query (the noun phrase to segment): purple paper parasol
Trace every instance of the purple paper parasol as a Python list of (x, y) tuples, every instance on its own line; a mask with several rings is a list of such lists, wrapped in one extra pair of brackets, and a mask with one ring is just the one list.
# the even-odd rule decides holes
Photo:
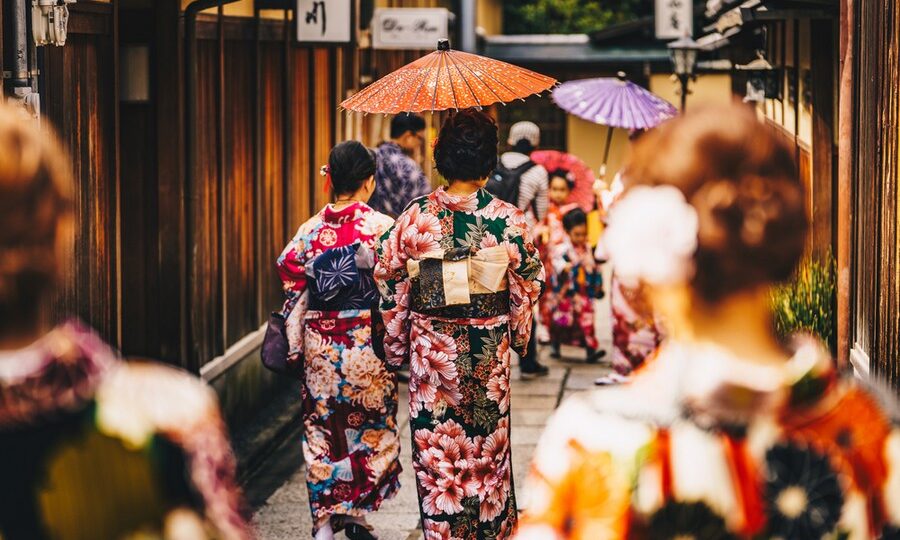
[(620, 73), (618, 78), (603, 78), (587, 79), (565, 82), (553, 91), (552, 96), (557, 105), (566, 111), (590, 122), (624, 129), (649, 129), (677, 115), (677, 110), (672, 104), (642, 87), (625, 79), (624, 73)]

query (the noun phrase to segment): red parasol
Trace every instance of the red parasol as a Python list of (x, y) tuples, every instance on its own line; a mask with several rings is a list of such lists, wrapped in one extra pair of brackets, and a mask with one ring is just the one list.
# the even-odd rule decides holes
[(533, 162), (543, 166), (550, 174), (556, 170), (561, 169), (572, 175), (575, 184), (570, 195), (568, 202), (576, 203), (586, 212), (590, 212), (594, 207), (595, 196), (593, 190), (595, 178), (594, 174), (588, 165), (575, 155), (554, 150), (540, 150), (532, 153), (530, 157)]
[(450, 50), (448, 40), (440, 40), (437, 50), (385, 76), (347, 99), (341, 104), (342, 108), (356, 112), (394, 114), (402, 112), (419, 112), (487, 106), (499, 102), (505, 103), (539, 94), (553, 87), (557, 81), (553, 78), (497, 60), (468, 53)]

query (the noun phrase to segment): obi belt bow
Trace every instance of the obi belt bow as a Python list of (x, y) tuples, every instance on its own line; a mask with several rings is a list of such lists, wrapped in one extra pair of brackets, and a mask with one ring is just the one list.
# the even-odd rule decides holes
[(340, 309), (368, 309), (378, 296), (372, 275), (374, 264), (374, 253), (360, 242), (349, 245), (328, 249), (307, 263), (306, 274), (309, 279), (310, 309), (330, 309), (334, 306), (340, 306)]
[(473, 304), (473, 298), (496, 295), (505, 292), (509, 288), (506, 275), (510, 259), (506, 248), (501, 245), (474, 251), (468, 248), (459, 248), (443, 251), (434, 251), (424, 254), (420, 259), (407, 261), (407, 271), (418, 292), (414, 302), (424, 309), (433, 309), (449, 306), (457, 306)]

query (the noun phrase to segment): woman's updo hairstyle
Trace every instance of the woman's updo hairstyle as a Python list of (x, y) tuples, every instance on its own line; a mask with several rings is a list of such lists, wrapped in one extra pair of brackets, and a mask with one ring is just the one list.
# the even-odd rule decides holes
[(331, 151), (329, 157), (329, 172), (331, 176), (332, 187), (335, 195), (345, 195), (354, 193), (360, 189), (364, 182), (374, 174), (376, 169), (376, 161), (374, 152), (355, 140), (338, 143)]
[(464, 181), (485, 179), (497, 166), (498, 128), (494, 120), (485, 113), (472, 109), (465, 109), (450, 115), (443, 124), (434, 148), (434, 158), (438, 172), (449, 181), (459, 180)]
[(7, 328), (13, 325), (32, 322), (39, 312), (42, 296), (53, 289), (60, 267), (57, 254), (59, 224), (72, 213), (73, 178), (67, 156), (53, 133), (38, 128), (35, 122), (19, 110), (6, 105), (0, 105), (0, 326)]
[(666, 123), (642, 136), (636, 143), (623, 175), (629, 185), (672, 185), (680, 189), (699, 216), (698, 247), (695, 256), (696, 273), (691, 284), (698, 296), (707, 302), (714, 303), (734, 293), (785, 281), (790, 278), (804, 252), (808, 223), (804, 194), (791, 149), (774, 131), (760, 122), (751, 109), (745, 106), (731, 105), (698, 109)]

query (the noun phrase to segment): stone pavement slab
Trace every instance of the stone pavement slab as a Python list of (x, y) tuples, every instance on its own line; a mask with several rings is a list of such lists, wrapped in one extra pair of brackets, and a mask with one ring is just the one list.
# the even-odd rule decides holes
[[(609, 372), (610, 368), (603, 363), (591, 365), (584, 363), (584, 352), (575, 348), (563, 347), (561, 360), (549, 359), (547, 347), (541, 347), (542, 360), (550, 369), (548, 376), (530, 380), (520, 380), (517, 366), (512, 369), (511, 394), (511, 439), (514, 483), (520, 510), (525, 503), (524, 486), (532, 455), (546, 423), (562, 398), (592, 389), (594, 379)], [(285, 441), (271, 457), (268, 464), (245, 487), (254, 494), (250, 499), (255, 511), (253, 522), (259, 538), (276, 540), (310, 538), (311, 522), (305, 483), (305, 469), (300, 462), (299, 428), (290, 441)], [(414, 476), (412, 468), (407, 402), (408, 390), (402, 384), (398, 421), (401, 428), (401, 463), (403, 467), (400, 492), (377, 512), (369, 516), (369, 521), (375, 528), (375, 533), (383, 540), (417, 540), (422, 538)], [(601, 336), (609, 336), (609, 317), (599, 317), (598, 328)], [(609, 313), (608, 302), (598, 302), (597, 313)], [(601, 340), (601, 346), (610, 351), (609, 338)]]

